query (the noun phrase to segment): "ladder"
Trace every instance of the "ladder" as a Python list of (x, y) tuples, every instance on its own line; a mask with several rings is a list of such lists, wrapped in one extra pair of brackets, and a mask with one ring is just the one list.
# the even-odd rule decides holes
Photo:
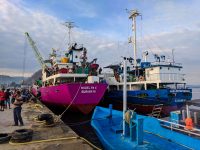
[(164, 104), (156, 104), (158, 105), (154, 105), (152, 112), (150, 116), (157, 118), (160, 118), (161, 113), (163, 105)]

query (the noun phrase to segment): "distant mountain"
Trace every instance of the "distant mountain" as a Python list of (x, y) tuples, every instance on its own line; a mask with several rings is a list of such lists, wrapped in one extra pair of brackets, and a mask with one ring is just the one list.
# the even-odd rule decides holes
[(15, 84), (20, 84), (22, 82), (23, 78), (24, 77), (13, 77), (5, 75), (0, 75), (0, 84), (3, 85), (1, 84), (6, 84), (7, 85), (12, 83), (13, 82), (17, 83)]
[(36, 80), (37, 80), (42, 77), (42, 70), (41, 69), (36, 72), (30, 77), (26, 79), (24, 83), (30, 85), (32, 85), (35, 81)]

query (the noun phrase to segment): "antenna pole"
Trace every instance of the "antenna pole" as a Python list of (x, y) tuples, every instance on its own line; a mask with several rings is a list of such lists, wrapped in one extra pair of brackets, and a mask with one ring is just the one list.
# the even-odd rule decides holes
[(175, 64), (174, 55), (174, 49), (172, 49), (172, 58), (173, 66)]
[(64, 22), (66, 23), (62, 24), (68, 28), (68, 44), (70, 47), (71, 41), (71, 30), (74, 26), (75, 28), (74, 23), (75, 22), (73, 22), (67, 21), (69, 22)]
[(129, 19), (132, 19), (132, 31), (134, 32), (133, 37), (133, 41), (131, 39), (132, 44), (133, 42), (134, 51), (134, 66), (136, 69), (137, 65), (137, 54), (136, 39), (136, 17), (140, 15), (140, 13), (136, 10), (132, 10), (128, 13), (130, 13)]

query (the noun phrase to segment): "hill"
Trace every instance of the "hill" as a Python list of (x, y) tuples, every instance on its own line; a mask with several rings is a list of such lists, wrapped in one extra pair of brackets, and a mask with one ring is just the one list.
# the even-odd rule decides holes
[(31, 77), (27, 78), (24, 83), (30, 85), (32, 85), (35, 81), (36, 80), (37, 80), (42, 77), (42, 70), (38, 70), (38, 71), (34, 73)]
[(12, 83), (13, 82), (17, 83), (15, 84), (20, 84), (22, 82), (23, 78), (24, 77), (18, 76), (20, 77), (13, 77), (5, 75), (0, 75), (0, 84), (2, 85), (3, 84), (7, 84), (7, 85)]

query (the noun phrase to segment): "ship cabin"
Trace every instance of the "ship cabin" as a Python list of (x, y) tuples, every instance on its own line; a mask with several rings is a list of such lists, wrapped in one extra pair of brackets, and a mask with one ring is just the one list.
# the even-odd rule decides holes
[(79, 46), (78, 47), (76, 43), (69, 47), (68, 52), (63, 55), (58, 56), (54, 50), (52, 55), (50, 55), (50, 60), (46, 61), (47, 64), (43, 67), (43, 86), (47, 86), (56, 85), (67, 83), (99, 83), (99, 78), (97, 75), (97, 70), (99, 66), (100, 65), (96, 64), (96, 59), (91, 62), (87, 62), (87, 58), (86, 54), (87, 54), (86, 48)]
[[(186, 76), (182, 73), (182, 66), (180, 63), (160, 62), (140, 62), (136, 68), (131, 64), (129, 62), (127, 65), (127, 90), (138, 90), (159, 89), (166, 88), (177, 89), (185, 89), (186, 85), (184, 76)], [(109, 84), (109, 89), (123, 90), (123, 66), (121, 65), (111, 65), (104, 68), (109, 68), (113, 70), (113, 73), (108, 73), (104, 75), (107, 83)]]

